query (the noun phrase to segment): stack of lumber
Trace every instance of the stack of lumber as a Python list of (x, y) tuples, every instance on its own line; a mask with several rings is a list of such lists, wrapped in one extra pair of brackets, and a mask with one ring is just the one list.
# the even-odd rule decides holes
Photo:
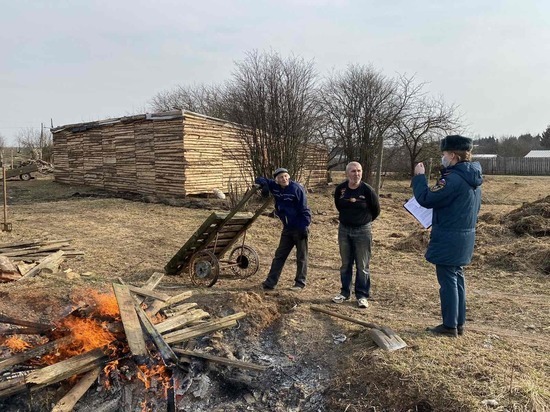
[(309, 143), (311, 144), (306, 145), (305, 151), (304, 166), (301, 175), (300, 181), (308, 186), (312, 186), (320, 184), (327, 184), (328, 149), (322, 145)]
[[(174, 197), (210, 193), (217, 189), (227, 193), (230, 185), (248, 187), (253, 181), (249, 152), (244, 140), (246, 129), (233, 123), (187, 111), (176, 110), (168, 112), (138, 115), (63, 126), (52, 129), (55, 163), (55, 180), (61, 183), (87, 185), (111, 191), (130, 192), (151, 195)], [(306, 152), (304, 177), (311, 184), (326, 180), (325, 174), (328, 155), (325, 148), (314, 145), (309, 145), (304, 148)]]
[(97, 129), (92, 129), (83, 134), (83, 153), (88, 154), (83, 157), (83, 174), (84, 184), (94, 187), (103, 188), (103, 176), (104, 172), (103, 167), (102, 144), (102, 137), (101, 132)]
[[(220, 120), (184, 111), (184, 145), (186, 165), (185, 172), (185, 186), (186, 194), (211, 193), (215, 188), (226, 192), (230, 182), (234, 185), (240, 183), (243, 188), (250, 185), (253, 180), (252, 172), (248, 161), (249, 157), (241, 135), (242, 131), (239, 126)], [(207, 169), (210, 173), (204, 173)]]
[(86, 123), (67, 125), (53, 129), (54, 157), (56, 161), (55, 178), (59, 183), (87, 185), (115, 192), (129, 192), (149, 195), (154, 194), (161, 196), (185, 196), (184, 179), (183, 136), (182, 111), (174, 111), (155, 115), (139, 115)]

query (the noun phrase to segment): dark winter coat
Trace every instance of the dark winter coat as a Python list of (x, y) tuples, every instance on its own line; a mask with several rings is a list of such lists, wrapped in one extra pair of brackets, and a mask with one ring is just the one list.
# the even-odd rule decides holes
[(461, 162), (442, 170), (441, 177), (437, 184), (431, 188), (428, 187), (425, 175), (416, 175), (412, 180), (414, 195), (419, 204), (427, 208), (433, 208), (433, 219), (429, 245), (425, 256), (428, 261), (434, 264), (454, 266), (461, 266), (469, 264), (472, 258), (475, 240), (475, 228), (481, 203), (481, 191), (480, 187), (483, 181), (481, 167), (479, 162)]
[(283, 188), (273, 180), (262, 177), (257, 177), (255, 182), (264, 188), (267, 187), (272, 194), (275, 200), (275, 205), (276, 213), (286, 229), (304, 231), (308, 228), (311, 222), (311, 212), (307, 204), (307, 198), (304, 188), (299, 184), (291, 180), (288, 186)]

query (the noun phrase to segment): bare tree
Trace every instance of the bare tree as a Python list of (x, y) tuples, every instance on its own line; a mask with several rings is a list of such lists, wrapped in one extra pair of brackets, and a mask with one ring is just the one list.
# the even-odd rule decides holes
[(415, 88), (416, 92), (410, 100), (402, 115), (396, 123), (393, 128), (397, 142), (405, 148), (409, 157), (409, 170), (412, 176), (414, 172), (415, 164), (424, 159), (433, 156), (433, 153), (426, 153), (435, 146), (432, 143), (438, 140), (445, 135), (457, 130), (460, 126), (460, 120), (454, 105), (447, 105), (441, 97), (437, 99), (426, 97), (421, 91), (422, 86)]
[(46, 161), (50, 161), (51, 154), (53, 145), (51, 132), (45, 128), (38, 130), (34, 128), (25, 128), (17, 132), (16, 136), (19, 148), (25, 152), (29, 157), (33, 158), (42, 159)]
[(187, 110), (214, 117), (223, 117), (225, 113), (223, 111), (224, 106), (223, 102), (224, 96), (223, 88), (219, 86), (199, 84), (192, 86), (179, 86), (174, 90), (158, 92), (152, 99), (149, 104), (153, 111), (168, 111), (176, 109)]
[(320, 98), (324, 114), (348, 162), (354, 160), (360, 162), (363, 167), (363, 176), (368, 182), (372, 182), (372, 174), (377, 165), (381, 165), (381, 156), (384, 140), (390, 136), (388, 132), (397, 120), (411, 95), (410, 87), (411, 81), (402, 76), (397, 80), (389, 79), (371, 66), (350, 65), (345, 72), (332, 74), (323, 85)]
[(297, 57), (283, 58), (275, 52), (263, 53), (255, 51), (247, 53), (245, 61), (237, 62), (232, 79), (227, 85), (225, 98), (226, 106), (224, 110), (227, 119), (243, 126), (241, 130), (246, 150), (250, 155), (250, 165), (255, 175), (269, 176), (277, 167), (286, 167), (292, 176), (299, 177), (305, 158), (305, 147), (315, 132), (315, 123), (317, 119), (317, 110), (315, 98), (315, 90), (316, 74), (312, 63)]

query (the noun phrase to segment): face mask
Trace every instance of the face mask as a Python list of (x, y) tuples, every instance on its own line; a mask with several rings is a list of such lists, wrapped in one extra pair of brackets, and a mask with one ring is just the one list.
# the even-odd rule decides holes
[(446, 168), (450, 166), (451, 165), (451, 161), (449, 160), (444, 156), (442, 156), (441, 162), (444, 167)]

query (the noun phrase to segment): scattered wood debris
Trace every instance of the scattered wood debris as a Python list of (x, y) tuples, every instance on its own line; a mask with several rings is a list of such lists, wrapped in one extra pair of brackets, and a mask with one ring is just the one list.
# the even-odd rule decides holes
[(79, 256), (85, 253), (76, 250), (70, 246), (71, 239), (61, 239), (48, 241), (40, 240), (32, 240), (0, 245), (0, 282), (9, 282), (16, 281), (33, 277), (42, 272), (56, 273), (65, 258)]

